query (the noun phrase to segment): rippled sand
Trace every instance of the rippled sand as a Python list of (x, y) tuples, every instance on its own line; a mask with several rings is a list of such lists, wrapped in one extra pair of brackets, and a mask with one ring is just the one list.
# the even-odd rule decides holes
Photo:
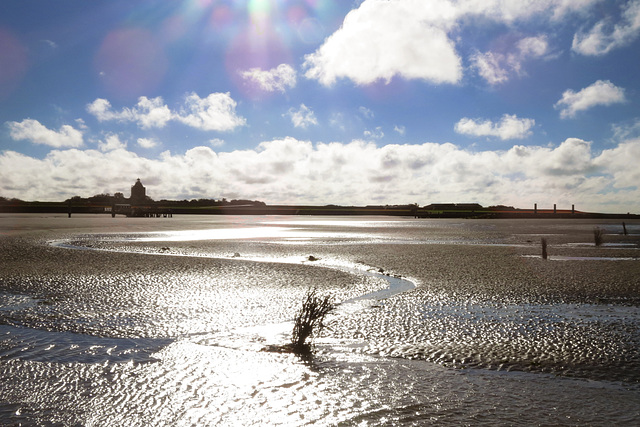
[[(194, 217), (163, 219), (136, 219), (83, 216), (74, 217), (0, 216), (0, 302), (0, 377), (7, 386), (0, 393), (0, 418), (16, 422), (55, 421), (71, 424), (101, 425), (330, 424), (479, 424), (633, 424), (640, 416), (640, 224), (627, 222), (628, 237), (617, 222), (498, 220), (418, 220), (398, 218)], [(398, 276), (417, 284), (416, 288), (385, 299), (367, 299), (343, 305), (317, 344), (313, 361), (301, 361), (297, 356), (259, 351), (267, 344), (286, 341), (291, 319), (310, 285), (345, 301), (389, 287), (384, 275)], [(597, 248), (592, 243), (593, 226), (606, 228), (605, 245)], [(540, 237), (548, 239), (550, 260), (540, 259)], [(54, 246), (52, 242), (87, 248), (83, 250)]]

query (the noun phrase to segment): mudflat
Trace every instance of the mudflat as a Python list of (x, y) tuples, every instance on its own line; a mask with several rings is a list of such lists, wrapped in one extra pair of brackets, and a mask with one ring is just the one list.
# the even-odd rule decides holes
[[(414, 416), (444, 418), (455, 426), (489, 410), (499, 424), (530, 413), (528, 421), (557, 423), (567, 419), (604, 424), (611, 421), (622, 424), (640, 415), (638, 400), (640, 377), (640, 224), (614, 221), (586, 220), (437, 220), (380, 217), (194, 216), (163, 218), (116, 218), (88, 215), (4, 215), (0, 217), (0, 330), (0, 377), (11, 386), (2, 390), (0, 414), (13, 422), (49, 421), (55, 415), (60, 422), (83, 423), (93, 419), (103, 423), (153, 422), (160, 425), (199, 421), (205, 423), (260, 420), (298, 424), (396, 420), (409, 422)], [(339, 307), (322, 336), (315, 337), (315, 354), (307, 366), (291, 355), (263, 353), (260, 349), (288, 340), (290, 322), (309, 287), (333, 296)], [(396, 292), (378, 293), (394, 286), (392, 279), (413, 285)], [(598, 387), (614, 394), (622, 410), (614, 409)], [(603, 245), (594, 244), (594, 227), (605, 231)], [(178, 394), (163, 393), (187, 383), (195, 386)], [(541, 241), (548, 241), (548, 259), (541, 258)], [(490, 409), (507, 402), (511, 405), (499, 415)], [(179, 409), (168, 415), (163, 405)], [(120, 397), (125, 393), (133, 397), (126, 402)], [(284, 377), (287, 387), (275, 385)]]

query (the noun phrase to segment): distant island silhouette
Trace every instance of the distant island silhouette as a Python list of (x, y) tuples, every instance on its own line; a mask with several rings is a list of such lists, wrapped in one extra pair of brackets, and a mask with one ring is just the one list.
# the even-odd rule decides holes
[(186, 200), (164, 200), (155, 201), (146, 194), (146, 189), (139, 178), (131, 188), (130, 198), (126, 198), (122, 192), (112, 194), (99, 194), (85, 198), (76, 195), (62, 202), (23, 201), (19, 199), (0, 197), (0, 213), (53, 213), (102, 214), (109, 214), (114, 217), (120, 215), (132, 217), (169, 217), (175, 214), (228, 215), (365, 215), (404, 216), (418, 218), (572, 218), (616, 218), (639, 219), (640, 215), (632, 214), (585, 212), (576, 210), (573, 205), (570, 209), (550, 208), (538, 208), (537, 203), (530, 209), (501, 205), (485, 207), (477, 203), (437, 203), (421, 206), (417, 204), (391, 205), (344, 206), (330, 204), (321, 206), (305, 205), (268, 205), (262, 201), (246, 200), (209, 199), (205, 198)]

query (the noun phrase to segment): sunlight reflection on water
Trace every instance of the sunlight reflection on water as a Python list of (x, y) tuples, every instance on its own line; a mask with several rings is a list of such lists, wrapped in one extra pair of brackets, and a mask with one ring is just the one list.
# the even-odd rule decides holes
[(367, 236), (360, 234), (311, 231), (307, 230), (285, 227), (251, 227), (249, 228), (218, 228), (206, 230), (196, 230), (174, 231), (159, 234), (151, 232), (147, 234), (142, 234), (130, 237), (131, 240), (142, 242), (160, 242), (165, 241), (169, 242), (213, 240), (232, 240), (255, 239), (277, 239), (297, 241), (308, 241), (322, 239), (355, 238), (362, 238)]

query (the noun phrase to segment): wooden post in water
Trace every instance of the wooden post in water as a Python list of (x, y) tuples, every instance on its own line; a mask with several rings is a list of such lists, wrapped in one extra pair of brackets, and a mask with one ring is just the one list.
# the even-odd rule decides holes
[(622, 222), (623, 230), (623, 232), (625, 236), (629, 234), (628, 233), (627, 231), (625, 222)]
[(554, 204), (553, 213), (556, 214), (557, 212), (556, 204)]
[(537, 203), (535, 203), (534, 206), (534, 214), (537, 214)]
[(546, 260), (548, 258), (547, 249), (547, 241), (545, 237), (541, 238), (542, 254), (542, 259)]
[(572, 204), (572, 212), (570, 213), (575, 214), (575, 206), (576, 205)]

